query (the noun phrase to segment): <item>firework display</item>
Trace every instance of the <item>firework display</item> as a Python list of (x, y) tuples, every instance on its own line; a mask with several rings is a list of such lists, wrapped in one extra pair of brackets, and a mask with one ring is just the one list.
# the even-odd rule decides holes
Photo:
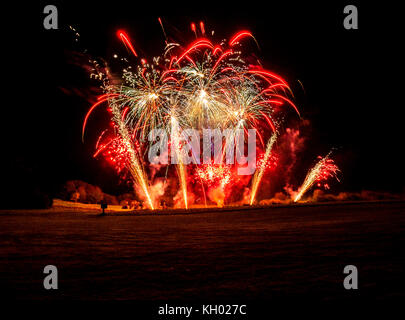
[[(191, 28), (196, 38), (190, 45), (184, 46), (169, 39), (159, 17), (159, 22), (166, 39), (163, 55), (150, 59), (140, 58), (128, 34), (121, 30), (116, 34), (137, 62), (135, 66), (129, 63), (122, 70), (121, 79), (112, 76), (107, 66), (103, 72), (97, 72), (102, 80), (103, 93), (85, 116), (82, 133), (84, 139), (88, 118), (99, 105), (106, 105), (111, 114), (112, 128), (103, 131), (97, 141), (94, 157), (102, 155), (123, 175), (130, 176), (138, 195), (151, 210), (157, 208), (163, 192), (154, 192), (156, 176), (150, 174), (152, 166), (146, 157), (151, 145), (150, 138), (156, 130), (162, 130), (170, 136), (168, 153), (177, 160), (176, 164), (163, 164), (161, 171), (165, 180), (177, 177), (177, 192), (172, 196), (178, 207), (188, 208), (193, 204), (207, 204), (208, 200), (222, 207), (230, 196), (234, 202), (244, 202), (236, 196), (238, 190), (249, 189), (248, 204), (254, 204), (262, 181), (271, 167), (277, 169), (277, 158), (275, 152), (279, 138), (283, 136), (286, 119), (293, 117), (300, 120), (300, 113), (294, 102), (294, 97), (288, 82), (278, 75), (263, 68), (260, 62), (244, 49), (245, 42), (256, 47), (256, 40), (251, 32), (244, 30), (237, 33), (228, 40), (223, 40), (217, 43), (208, 38), (205, 25), (201, 22), (199, 30), (194, 23)], [(250, 130), (254, 129), (257, 137), (256, 149), (259, 155), (255, 164), (256, 168), (254, 175), (247, 177), (237, 177), (237, 169), (242, 164), (226, 162), (225, 152), (230, 149), (228, 138), (220, 142), (220, 158), (210, 163), (202, 162), (197, 158), (193, 164), (187, 164), (184, 148), (187, 143), (182, 137), (182, 131), (192, 129), (202, 132), (206, 129), (215, 129), (228, 132), (233, 139), (240, 130), (247, 137)], [(320, 183), (338, 171), (327, 155), (311, 170), (294, 201), (298, 201), (307, 190), (316, 182)]]

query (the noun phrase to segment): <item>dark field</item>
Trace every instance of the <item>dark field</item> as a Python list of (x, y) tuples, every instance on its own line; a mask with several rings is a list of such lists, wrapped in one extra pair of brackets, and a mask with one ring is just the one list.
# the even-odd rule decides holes
[[(387, 299), (404, 297), (403, 285), (405, 236), (405, 202), (291, 207), (263, 208), (234, 211), (154, 216), (149, 215), (100, 217), (93, 214), (77, 213), (0, 213), (0, 287), (8, 299), (52, 300), (71, 299), (89, 300), (98, 299), (186, 300), (245, 300), (311, 297), (327, 300), (344, 299)], [(57, 265), (59, 273), (59, 290), (45, 290), (42, 283), (44, 266), (50, 264)], [(350, 264), (357, 266), (359, 273), (359, 290), (345, 290), (343, 286), (343, 267)]]

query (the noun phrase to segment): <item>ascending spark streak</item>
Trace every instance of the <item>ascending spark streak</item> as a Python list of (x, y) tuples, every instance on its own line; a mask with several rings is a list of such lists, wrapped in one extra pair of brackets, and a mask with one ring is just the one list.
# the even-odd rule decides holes
[(113, 114), (113, 119), (117, 126), (118, 131), (122, 139), (128, 153), (128, 168), (135, 181), (138, 182), (144, 193), (151, 209), (154, 210), (154, 206), (150, 194), (149, 189), (145, 175), (143, 169), (136, 153), (131, 142), (130, 135), (117, 106), (112, 102), (111, 107)]
[(250, 205), (252, 205), (255, 199), (258, 187), (259, 186), (261, 181), (266, 167), (266, 163), (267, 163), (270, 157), (273, 146), (277, 138), (277, 134), (273, 133), (267, 144), (266, 151), (263, 160), (260, 165), (259, 170), (256, 171), (254, 176), (253, 179), (251, 197), (250, 201)]
[(337, 166), (334, 164), (333, 160), (329, 158), (331, 151), (326, 156), (319, 161), (308, 173), (302, 185), (299, 190), (299, 193), (295, 196), (294, 202), (299, 201), (306, 191), (312, 187), (315, 182), (319, 182), (327, 179), (330, 177), (335, 177), (339, 181), (336, 175), (339, 170)]
[(167, 40), (167, 36), (162, 22), (160, 17), (159, 16), (158, 20), (162, 29), (165, 39)]

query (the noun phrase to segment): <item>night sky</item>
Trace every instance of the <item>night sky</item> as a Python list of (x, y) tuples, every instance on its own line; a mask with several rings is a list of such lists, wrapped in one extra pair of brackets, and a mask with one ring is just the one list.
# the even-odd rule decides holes
[[(266, 68), (282, 75), (297, 91), (296, 101), (304, 118), (312, 122), (311, 141), (306, 144), (309, 164), (318, 154), (326, 154), (332, 147), (336, 148), (336, 160), (343, 173), (339, 190), (356, 191), (366, 189), (395, 192), (404, 192), (403, 159), (401, 155), (403, 146), (403, 75), (401, 69), (403, 58), (398, 49), (404, 38), (400, 27), (399, 10), (393, 6), (354, 1), (317, 4), (298, 4), (277, 1), (251, 2), (218, 5), (218, 1), (172, 2), (163, 5), (158, 2), (117, 1), (88, 3), (68, 1), (40, 2), (34, 6), (20, 9), (20, 21), (14, 21), (4, 32), (3, 39), (5, 58), (3, 62), (10, 71), (5, 78), (7, 90), (3, 90), (3, 135), (2, 172), (4, 185), (18, 186), (25, 185), (25, 191), (35, 187), (54, 194), (66, 180), (78, 179), (100, 186), (105, 192), (116, 194), (126, 190), (126, 186), (119, 183), (117, 176), (103, 161), (92, 159), (95, 133), (90, 133), (84, 145), (81, 140), (81, 124), (88, 109), (99, 92), (84, 69), (75, 63), (81, 59), (76, 53), (85, 48), (91, 55), (111, 60), (112, 54), (126, 52), (114, 33), (119, 29), (125, 29), (131, 36), (137, 50), (145, 57), (157, 55), (163, 48), (164, 38), (156, 18), (161, 17), (168, 33), (185, 44), (194, 38), (189, 23), (204, 21), (207, 30), (215, 30), (217, 38), (228, 38), (240, 29), (250, 29), (259, 42), (260, 50), (256, 52)], [(55, 4), (59, 10), (59, 30), (44, 30), (42, 10), (46, 4)], [(357, 4), (359, 12), (359, 30), (345, 30), (343, 26), (343, 9), (346, 4)], [(89, 129), (99, 130), (108, 118), (102, 112), (93, 118)], [(73, 34), (67, 30), (69, 25), (76, 27), (81, 36), (79, 44), (75, 43)], [(304, 83), (305, 93), (298, 88), (297, 79)]]

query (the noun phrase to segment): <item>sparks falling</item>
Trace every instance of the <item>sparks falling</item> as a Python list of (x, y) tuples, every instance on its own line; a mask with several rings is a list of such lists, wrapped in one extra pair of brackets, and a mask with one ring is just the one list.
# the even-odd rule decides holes
[(171, 125), (172, 141), (171, 146), (174, 152), (175, 157), (178, 159), (177, 170), (178, 175), (184, 203), (184, 208), (188, 209), (187, 181), (186, 170), (183, 159), (183, 155), (180, 136), (180, 130), (178, 122), (175, 117), (171, 117)]

